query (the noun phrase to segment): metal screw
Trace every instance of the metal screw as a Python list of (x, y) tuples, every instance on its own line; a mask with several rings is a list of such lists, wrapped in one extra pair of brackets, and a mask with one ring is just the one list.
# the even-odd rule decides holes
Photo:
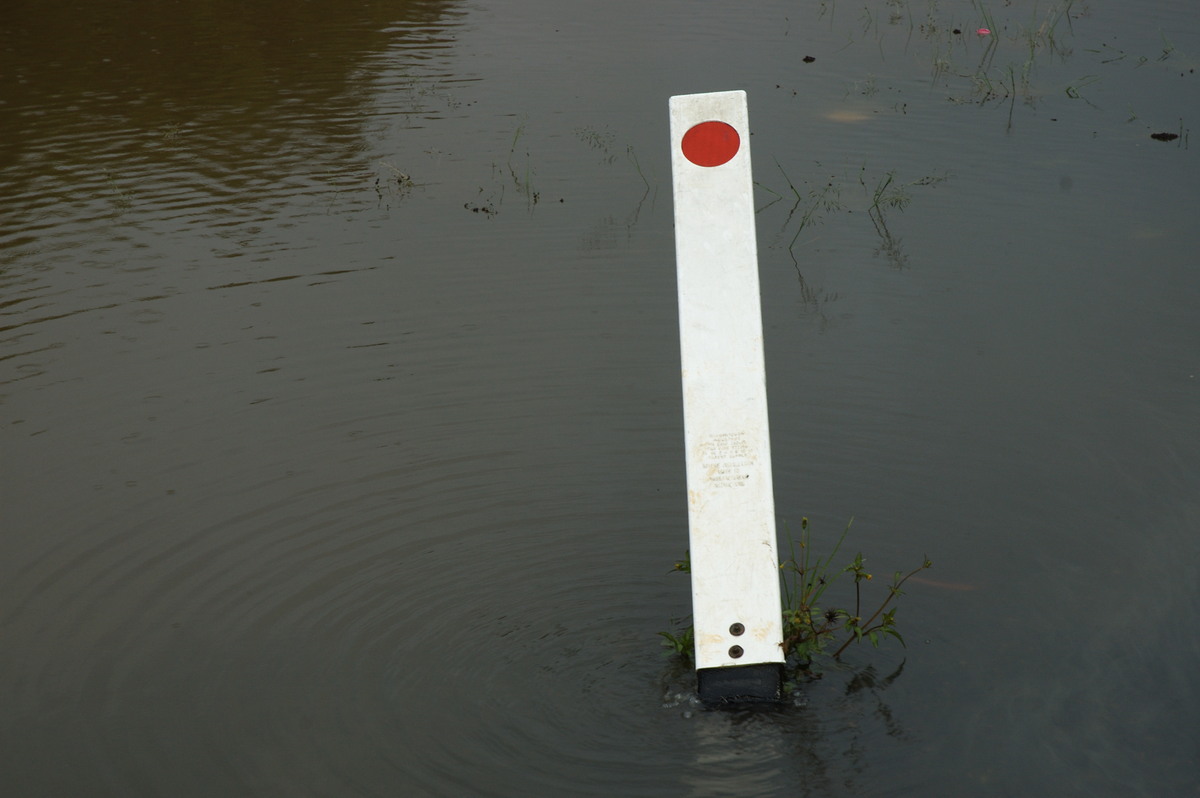
[(735, 659), (739, 658), (743, 655), (744, 651), (740, 646), (735, 645), (730, 647), (729, 652), (729, 656)]
[(735, 623), (730, 626), (729, 630), (730, 634), (734, 636), (738, 636), (742, 635), (745, 631), (745, 626), (741, 623)]

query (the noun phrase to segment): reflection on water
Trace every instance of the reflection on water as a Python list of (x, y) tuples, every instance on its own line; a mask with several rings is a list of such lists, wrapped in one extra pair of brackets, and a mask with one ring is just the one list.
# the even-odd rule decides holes
[(886, 745), (887, 740), (911, 744), (912, 738), (885, 699), (885, 691), (903, 673), (902, 661), (887, 675), (880, 675), (874, 665), (834, 670), (791, 695), (778, 707), (756, 706), (716, 711), (705, 709), (694, 696), (694, 685), (676, 676), (667, 690), (664, 707), (676, 711), (688, 724), (678, 744), (689, 749), (693, 758), (682, 782), (687, 787), (684, 794), (722, 796), (776, 793), (786, 784), (787, 795), (818, 796), (867, 789), (877, 781), (870, 775), (872, 750)]
[[(206, 3), (178, 6), (129, 2), (116, 4), (60, 3), (54, 15), (38, 4), (23, 3), (8, 12), (0, 71), (9, 76), (4, 99), (8, 120), (0, 147), (0, 187), (10, 202), (0, 247), (12, 267), (4, 277), (8, 291), (3, 330), (81, 313), (113, 310), (132, 300), (150, 304), (139, 309), (145, 322), (159, 311), (155, 302), (184, 292), (195, 279), (220, 285), (229, 272), (219, 259), (246, 258), (257, 264), (238, 273), (290, 275), (282, 253), (320, 245), (297, 228), (311, 226), (313, 217), (375, 208), (384, 195), (402, 192), (384, 162), (363, 162), (371, 136), (393, 124), (413, 125), (447, 110), (432, 87), (464, 80), (439, 72), (438, 58), (452, 41), (445, 3), (369, 3), (347, 17), (332, 3), (285, 5)], [(384, 72), (393, 83), (389, 107), (374, 106), (373, 80)]]
[[(1194, 9), (1162, 0), (1133, 13), (1095, 3), (978, 5), (966, 2), (693, 7), (675, 2), (564, 7), (546, 0), (504, 6), (374, 0), (364, 3), (16, 3), (0, 18), (0, 222), (0, 727), (3, 794), (666, 795), (1188, 794), (1195, 791), (1197, 645), (1180, 624), (1200, 610), (1197, 582), (1197, 250), (1190, 108), (1199, 107)], [(687, 585), (665, 575), (686, 544), (666, 111), (670, 94), (745, 87), (750, 97), (778, 511), (839, 530), (847, 519), (877, 574), (929, 554), (936, 568), (907, 591), (899, 616), (910, 648), (863, 649), (775, 712), (709, 712), (692, 705), (693, 678), (662, 660), (655, 634), (688, 609)]]

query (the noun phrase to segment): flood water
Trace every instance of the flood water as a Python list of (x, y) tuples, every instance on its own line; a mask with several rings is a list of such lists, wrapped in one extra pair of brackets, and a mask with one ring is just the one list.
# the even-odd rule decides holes
[[(1200, 795), (1200, 568), (1200, 225), (1200, 11), (1187, 0), (761, 2), (755, 4), (494, 2), (9, 2), (0, 21), (0, 793), (9, 796), (405, 795), (409, 796)], [(706, 711), (690, 698), (695, 680), (665, 657), (657, 634), (689, 610), (687, 577), (667, 572), (688, 546), (666, 101), (672, 94), (745, 88), (750, 111), (777, 509), (782, 534), (804, 515), (827, 547), (853, 516), (849, 545), (880, 575), (934, 560), (898, 605), (906, 645), (861, 646), (777, 712)]]

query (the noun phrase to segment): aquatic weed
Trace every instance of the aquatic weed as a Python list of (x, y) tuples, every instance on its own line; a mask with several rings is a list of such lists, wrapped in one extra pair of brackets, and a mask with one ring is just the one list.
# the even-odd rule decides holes
[[(821, 659), (839, 660), (850, 644), (866, 640), (877, 648), (885, 636), (894, 638), (904, 646), (904, 640), (897, 627), (895, 602), (903, 593), (902, 587), (914, 575), (933, 566), (931, 560), (924, 558), (922, 564), (907, 572), (896, 571), (883, 598), (874, 605), (866, 600), (863, 583), (872, 581), (873, 575), (867, 571), (864, 555), (859, 551), (843, 568), (833, 565), (854, 522), (852, 518), (828, 554), (823, 556), (814, 552), (807, 517), (801, 519), (799, 537), (788, 535), (789, 555), (779, 564), (783, 627), (782, 646), (790, 681), (800, 681), (818, 677)], [(689, 662), (694, 660), (694, 627), (690, 623), (669, 632), (659, 632), (670, 655)], [(853, 576), (853, 602), (838, 604), (827, 599), (827, 593), (846, 573)], [(685, 558), (675, 564), (671, 571), (690, 572), (690, 561), (685, 553)]]

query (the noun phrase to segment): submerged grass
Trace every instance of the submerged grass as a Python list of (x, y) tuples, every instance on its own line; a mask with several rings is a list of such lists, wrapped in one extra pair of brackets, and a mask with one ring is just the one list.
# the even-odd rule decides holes
[(893, 265), (902, 266), (905, 260), (899, 249), (899, 241), (892, 236), (887, 224), (887, 214), (894, 210), (903, 211), (913, 199), (911, 188), (935, 186), (949, 179), (949, 173), (931, 174), (906, 182), (897, 181), (897, 170), (892, 169), (869, 181), (865, 164), (860, 167), (856, 181), (861, 191), (856, 191), (847, 176), (830, 175), (811, 188), (802, 192), (776, 159), (776, 165), (787, 186), (786, 192), (780, 193), (761, 184), (758, 185), (776, 197), (772, 204), (789, 192), (794, 200), (783, 224), (783, 231), (790, 230), (794, 220), (796, 225), (787, 247), (794, 266), (799, 270), (799, 262), (795, 254), (795, 248), (805, 230), (821, 221), (828, 212), (865, 212), (871, 220), (881, 241), (880, 251), (888, 256)]
[[(1028, 16), (1022, 20), (1013, 0), (971, 0), (969, 6), (954, 5), (945, 8), (936, 0), (877, 0), (864, 6), (863, 14), (881, 47), (885, 26), (879, 21), (886, 15), (888, 28), (906, 28), (905, 53), (909, 53), (914, 40), (927, 46), (932, 88), (948, 90), (951, 102), (985, 104), (996, 101), (1008, 104), (1008, 123), (1011, 128), (1016, 100), (1033, 105), (1040, 96), (1059, 92), (1059, 88), (1038, 86), (1038, 67), (1056, 62), (1063, 63), (1072, 55), (1073, 19), (1088, 12), (1080, 0), (1057, 0), (1048, 4), (1027, 4)], [(1068, 97), (1079, 98), (1080, 81), (1066, 87)], [(1164, 54), (1172, 51), (1164, 39)]]

